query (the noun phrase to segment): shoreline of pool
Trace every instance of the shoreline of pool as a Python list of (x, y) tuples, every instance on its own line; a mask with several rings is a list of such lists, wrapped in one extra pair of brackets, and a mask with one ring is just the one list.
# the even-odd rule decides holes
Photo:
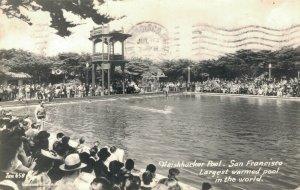
[(259, 98), (268, 99), (289, 100), (300, 101), (300, 97), (286, 97), (268, 96), (258, 95), (240, 94), (235, 94), (219, 93), (215, 93), (197, 92), (184, 92), (181, 94), (190, 95), (195, 95), (212, 96), (220, 96), (231, 97), (248, 98)]
[[(106, 101), (125, 100), (134, 99), (151, 98), (162, 97), (166, 97), (164, 93), (162, 92), (158, 92), (156, 93), (134, 94), (124, 94), (126, 95), (121, 94), (105, 96), (92, 96), (80, 98), (61, 98), (53, 99), (52, 101), (44, 103), (48, 106), (52, 106), (64, 104), (74, 104), (86, 102), (87, 103)], [(172, 92), (168, 94), (168, 96), (189, 95), (213, 96), (219, 96), (245, 98), (258, 98), (278, 100), (283, 100), (300, 101), (300, 97), (288, 97), (266, 96), (260, 95), (238, 94), (217, 93), (195, 92)], [(33, 100), (28, 100), (24, 102), (16, 101), (8, 101), (0, 102), (0, 108), (5, 109), (10, 109), (26, 107), (33, 107), (37, 105), (38, 105), (41, 100), (35, 100), (37, 99)]]
[[(126, 95), (120, 94), (105, 96), (92, 96), (80, 98), (61, 98), (53, 99), (53, 100), (49, 102), (45, 101), (46, 106), (52, 106), (64, 104), (73, 104), (82, 103), (84, 102), (89, 103), (105, 101), (128, 100), (131, 99), (154, 98), (159, 97), (166, 97), (166, 95), (162, 92), (159, 92), (155, 93), (135, 94), (124, 94)], [(38, 105), (41, 100), (37, 100), (35, 99), (33, 100), (25, 100), (25, 102), (17, 101), (6, 101), (0, 102), (0, 108), (5, 109), (10, 109), (26, 107), (33, 107), (37, 105)], [(175, 96), (180, 95), (183, 93), (181, 92), (173, 92), (168, 95), (169, 96)]]

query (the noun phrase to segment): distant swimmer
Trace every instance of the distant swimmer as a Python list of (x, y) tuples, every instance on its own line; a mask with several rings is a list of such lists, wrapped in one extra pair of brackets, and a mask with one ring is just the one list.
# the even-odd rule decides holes
[(167, 105), (166, 106), (165, 104), (164, 109), (166, 112), (169, 108), (169, 106)]
[(147, 111), (155, 113), (170, 114), (172, 113), (172, 109), (168, 106), (163, 109), (163, 110), (152, 108), (143, 107), (135, 106), (130, 106), (128, 107), (134, 109), (138, 110)]
[(107, 113), (110, 113), (111, 111), (107, 105), (106, 104), (106, 109)]

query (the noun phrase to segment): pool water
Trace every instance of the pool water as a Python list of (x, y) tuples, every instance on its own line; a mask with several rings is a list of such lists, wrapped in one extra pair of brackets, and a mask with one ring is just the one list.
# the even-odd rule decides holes
[[(231, 160), (242, 162), (249, 160), (262, 161), (279, 161), (284, 162), (277, 174), (265, 175), (262, 182), (236, 183), (214, 183), (216, 178), (208, 175), (197, 175), (201, 168), (197, 167), (181, 169), (179, 180), (200, 189), (202, 182), (207, 181), (222, 189), (242, 189), (271, 190), (294, 189), (300, 185), (300, 161), (300, 131), (299, 127), (300, 121), (300, 101), (295, 100), (273, 99), (258, 97), (212, 96), (197, 94), (192, 95), (178, 95), (168, 97), (144, 98), (140, 97), (114, 100), (85, 102), (72, 104), (52, 105), (46, 105), (48, 116), (47, 127), (50, 132), (55, 133), (62, 131), (76, 140), (85, 135), (88, 145), (99, 139), (101, 145), (115, 145), (126, 150), (126, 158), (134, 158), (137, 168), (145, 168), (147, 164), (154, 163), (157, 167), (157, 172), (166, 176), (168, 169), (159, 166), (159, 161), (178, 162), (176, 161), (194, 162), (194, 160), (207, 163), (209, 160), (218, 161), (222, 160), (222, 167), (210, 168), (205, 167), (201, 169), (213, 169), (217, 170), (226, 169)], [(32, 115), (34, 108), (21, 108), (18, 112)]]

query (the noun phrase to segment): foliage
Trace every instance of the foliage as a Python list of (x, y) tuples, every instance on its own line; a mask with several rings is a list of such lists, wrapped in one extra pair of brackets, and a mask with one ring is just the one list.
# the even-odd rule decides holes
[(181, 80), (187, 80), (188, 66), (192, 67), (195, 66), (196, 63), (190, 60), (184, 59), (180, 59), (178, 60), (169, 60), (165, 61), (160, 64), (160, 67), (165, 74), (168, 78), (168, 80), (172, 81)]
[(240, 50), (232, 54), (228, 54), (221, 57), (215, 60), (206, 60), (195, 62), (188, 60), (170, 60), (162, 62), (160, 66), (161, 68), (168, 77), (168, 80), (173, 81), (187, 81), (187, 66), (193, 67), (191, 69), (191, 80), (198, 81), (205, 80), (209, 77), (216, 77), (225, 79), (246, 78), (255, 78), (267, 72), (270, 63), (272, 67), (272, 76), (276, 78), (280, 78), (284, 76), (289, 78), (297, 76), (297, 71), (300, 70), (300, 47), (294, 49), (292, 48), (283, 48), (279, 50), (275, 51), (269, 51), (265, 50), (261, 51), (244, 50)]
[[(134, 58), (129, 61), (124, 68), (128, 78), (135, 80), (140, 80), (146, 74), (151, 74), (155, 75), (157, 72), (161, 71), (168, 77), (164, 80), (173, 81), (187, 81), (188, 71), (188, 67), (191, 67), (191, 81), (198, 81), (206, 80), (210, 77), (216, 77), (225, 79), (246, 78), (254, 78), (268, 72), (270, 63), (272, 66), (272, 76), (278, 79), (282, 77), (296, 77), (299, 70), (300, 72), (300, 47), (296, 48), (285, 48), (275, 51), (263, 51), (241, 50), (235, 53), (225, 55), (215, 60), (192, 61), (187, 59), (171, 60), (165, 60), (159, 63), (154, 62), (148, 59)], [(31, 53), (26, 51), (13, 49), (0, 51), (0, 66), (4, 67), (13, 72), (24, 72), (29, 74), (33, 77), (33, 82), (50, 82), (56, 76), (51, 75), (51, 69), (60, 69), (65, 71), (65, 78), (71, 80), (78, 79), (85, 82), (86, 70), (86, 63), (91, 61), (91, 54), (66, 53), (60, 54), (54, 57), (47, 57)], [(120, 70), (116, 71), (115, 79), (122, 79)], [(63, 81), (60, 77), (59, 81)]]
[(62, 53), (57, 56), (57, 58), (59, 61), (50, 68), (55, 69), (59, 69), (63, 71), (65, 75), (64, 76), (68, 79), (70, 80), (76, 78), (80, 79), (82, 81), (84, 80), (86, 73), (86, 64), (91, 61), (91, 56), (88, 54), (83, 54), (73, 53), (69, 52), (71, 53)]
[[(34, 54), (27, 51), (14, 49), (6, 50), (2, 49), (0, 52), (0, 66), (4, 67), (13, 72), (23, 72), (27, 73), (32, 76), (32, 82), (36, 83), (47, 82), (51, 82), (56, 76), (51, 74), (52, 69), (60, 69), (65, 71), (66, 75), (65, 75), (67, 79), (71, 79), (76, 77), (83, 81), (85, 76), (85, 72), (86, 62), (89, 62), (91, 60), (91, 56), (88, 54), (66, 53), (60, 54), (55, 57), (48, 57)], [(61, 76), (59, 81), (62, 81)]]
[(64, 14), (64, 11), (71, 13), (83, 19), (91, 18), (94, 23), (99, 24), (105, 24), (113, 20), (113, 18), (105, 14), (98, 13), (95, 7), (104, 3), (104, 0), (100, 0), (96, 1), (92, 0), (0, 0), (0, 8), (5, 15), (9, 18), (17, 18), (31, 25), (33, 24), (31, 20), (28, 15), (29, 12), (40, 11), (50, 12), (51, 22), (50, 27), (51, 27), (57, 30), (57, 34), (62, 37), (71, 35), (71, 31), (68, 29), (79, 25), (79, 23), (74, 23), (71, 21), (67, 21), (67, 20)]
[(21, 50), (12, 49), (8, 50), (2, 50), (4, 49), (0, 50), (0, 62), (4, 67), (13, 72), (23, 72), (27, 73), (32, 76), (33, 81), (36, 82), (45, 81), (49, 81), (50, 66), (55, 62), (55, 59), (51, 58), (52, 57), (47, 57), (36, 55), (27, 51)]

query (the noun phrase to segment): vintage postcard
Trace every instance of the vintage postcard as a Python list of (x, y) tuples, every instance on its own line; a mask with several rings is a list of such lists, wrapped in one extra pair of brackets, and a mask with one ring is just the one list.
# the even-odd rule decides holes
[(300, 129), (299, 109), (300, 105), (300, 1), (293, 0), (76, 0), (0, 0), (0, 189), (79, 190), (231, 190), (300, 190)]

